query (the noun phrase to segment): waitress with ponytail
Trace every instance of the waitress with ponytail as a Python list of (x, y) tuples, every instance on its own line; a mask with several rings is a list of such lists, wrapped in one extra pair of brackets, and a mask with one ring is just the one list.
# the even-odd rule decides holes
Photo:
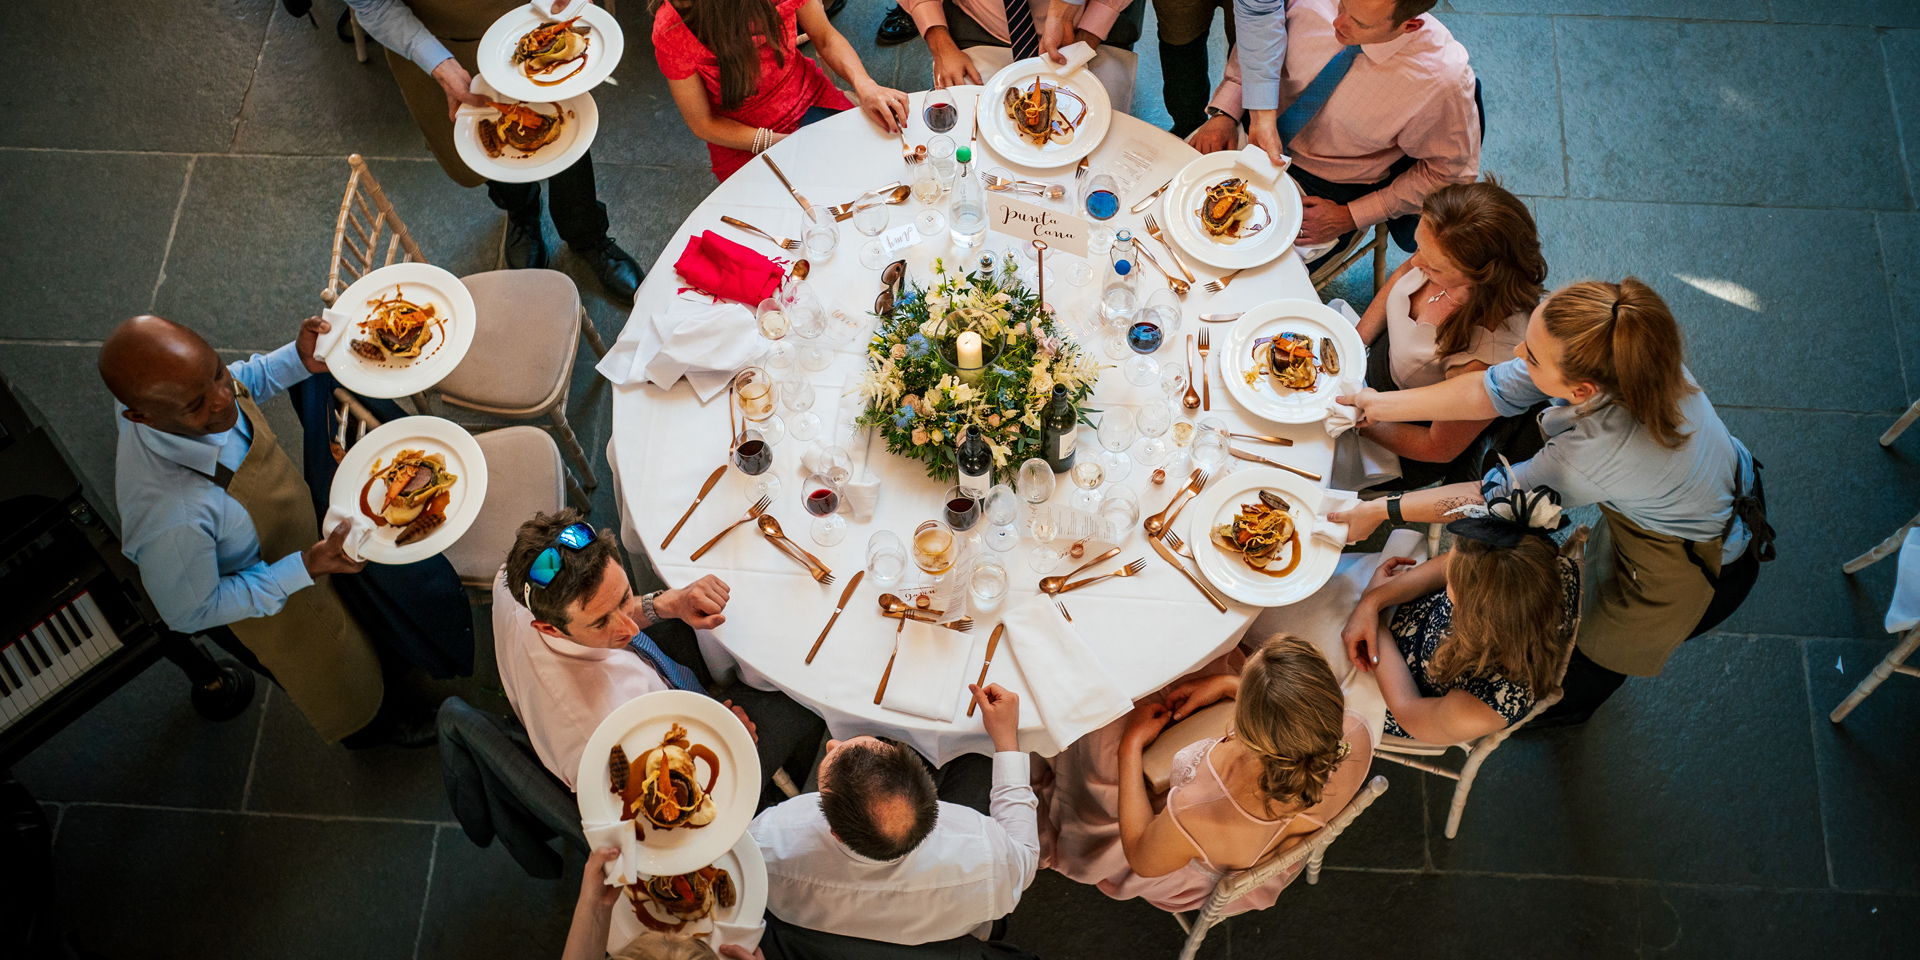
[[(1585, 280), (1556, 291), (1533, 312), (1515, 358), (1476, 376), (1388, 394), (1367, 389), (1350, 398), (1362, 423), (1516, 415), (1540, 400), (1553, 403), (1539, 418), (1546, 444), (1536, 456), (1512, 467), (1511, 485), (1522, 490), (1545, 485), (1560, 492), (1565, 507), (1598, 504), (1606, 520), (1587, 544), (1581, 623), (1561, 702), (1533, 722), (1534, 726), (1582, 723), (1630, 676), (1655, 676), (1679, 644), (1719, 624), (1739, 606), (1756, 581), (1759, 561), (1773, 559), (1772, 531), (1766, 522), (1757, 461), (1727, 429), (1684, 367), (1681, 334), (1665, 302), (1640, 280), (1629, 276), (1617, 284)], [(1442, 523), (1482, 500), (1479, 483), (1461, 483), (1370, 501), (1329, 519), (1348, 523), (1352, 539), (1365, 539), (1385, 519)]]

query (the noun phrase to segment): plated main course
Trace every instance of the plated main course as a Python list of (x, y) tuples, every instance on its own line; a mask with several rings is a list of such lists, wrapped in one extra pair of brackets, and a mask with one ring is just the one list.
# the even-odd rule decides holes
[(1003, 100), (1006, 114), (1020, 136), (1036, 147), (1044, 147), (1049, 143), (1066, 144), (1072, 141), (1079, 126), (1087, 114), (1087, 103), (1069, 87), (1043, 81), (1038, 75), (1024, 92), (1016, 85), (1007, 87)]
[[(521, 37), (515, 47), (511, 61), (524, 77), (539, 86), (554, 86), (572, 78), (586, 68), (591, 39), (592, 26), (578, 23), (582, 18), (577, 16), (566, 20), (541, 24)], [(573, 65), (571, 70), (560, 76), (549, 78), (550, 74), (568, 66)]]
[[(400, 529), (394, 544), (403, 546), (427, 537), (445, 522), (445, 513), (451, 498), (450, 490), (460, 478), (447, 470), (445, 454), (405, 448), (396, 456), (391, 464), (383, 468), (380, 460), (374, 460), (369, 478), (360, 493), (359, 506), (363, 515), (374, 521), (376, 527), (395, 527)], [(385, 483), (385, 493), (377, 510), (369, 504), (369, 495), (377, 481)]]
[[(1258, 494), (1258, 502), (1240, 505), (1239, 512), (1229, 523), (1212, 527), (1210, 538), (1216, 546), (1240, 557), (1250, 570), (1272, 577), (1285, 577), (1297, 567), (1303, 555), (1298, 529), (1287, 501), (1271, 491), (1261, 490)], [(1290, 551), (1291, 558), (1281, 562)]]
[[(699, 828), (711, 823), (718, 811), (710, 794), (720, 773), (718, 758), (709, 746), (689, 742), (687, 730), (677, 723), (671, 726), (659, 746), (646, 751), (633, 763), (618, 743), (611, 748), (609, 759), (609, 787), (622, 798), (621, 820), (633, 820), (637, 839), (645, 840), (644, 821), (660, 829)], [(705, 762), (709, 768), (707, 782), (702, 787), (697, 776), (696, 760)]]
[(523, 159), (533, 155), (543, 148), (557, 141), (569, 118), (568, 111), (558, 104), (548, 104), (556, 111), (550, 117), (528, 104), (504, 103), (489, 99), (488, 104), (500, 112), (500, 117), (477, 120), (476, 127), (479, 142), (489, 157), (498, 158), (511, 155), (512, 159)]
[(1269, 378), (1275, 387), (1296, 390), (1312, 390), (1317, 388), (1320, 375), (1338, 376), (1341, 368), (1338, 352), (1331, 338), (1321, 337), (1318, 357), (1314, 349), (1313, 338), (1302, 333), (1288, 332), (1276, 336), (1255, 339), (1251, 347), (1254, 363), (1244, 373), (1247, 384), (1254, 387), (1262, 378)]
[(351, 351), (364, 359), (376, 362), (411, 361), (421, 356), (423, 350), (433, 339), (436, 330), (444, 333), (445, 318), (440, 317), (435, 306), (415, 304), (402, 296), (400, 287), (396, 285), (392, 296), (367, 301), (371, 312), (357, 325), (363, 336), (351, 339), (348, 345)]
[(1209, 238), (1222, 242), (1231, 243), (1254, 236), (1271, 224), (1272, 216), (1266, 205), (1254, 192), (1249, 182), (1243, 178), (1231, 177), (1211, 186), (1206, 190), (1201, 207), (1195, 212)]

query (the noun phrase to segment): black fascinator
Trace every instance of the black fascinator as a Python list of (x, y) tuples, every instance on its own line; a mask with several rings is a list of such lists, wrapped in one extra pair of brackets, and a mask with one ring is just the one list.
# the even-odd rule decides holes
[(1447, 529), (1456, 536), (1487, 543), (1502, 548), (1511, 548), (1520, 544), (1528, 535), (1550, 540), (1553, 533), (1565, 528), (1570, 522), (1562, 513), (1558, 491), (1544, 485), (1525, 490), (1515, 488), (1510, 463), (1502, 456), (1498, 471), (1482, 485), (1482, 493), (1485, 503), (1467, 505), (1448, 512), (1463, 518), (1447, 523)]

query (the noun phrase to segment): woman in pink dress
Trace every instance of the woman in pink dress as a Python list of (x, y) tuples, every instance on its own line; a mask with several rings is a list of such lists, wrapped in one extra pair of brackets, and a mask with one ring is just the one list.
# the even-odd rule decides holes
[[(1169, 912), (1200, 909), (1222, 875), (1256, 864), (1319, 829), (1357, 793), (1369, 770), (1371, 750), (1366, 721), (1345, 709), (1344, 696), (1325, 658), (1309, 641), (1277, 634), (1248, 656), (1236, 650), (1137, 706), (1131, 714), (1080, 740), (1052, 760), (1051, 784), (1042, 783), (1042, 859), (1061, 874), (1096, 886), (1115, 899), (1143, 898)], [(1170, 722), (1227, 697), (1236, 701), (1233, 723), (1226, 736), (1193, 743), (1175, 755), (1169, 792), (1153, 796), (1142, 773), (1142, 752)], [(1228, 915), (1269, 906), (1299, 871), (1291, 870), (1231, 904)]]
[(803, 125), (852, 106), (812, 59), (799, 54), (797, 34), (804, 31), (827, 66), (851, 85), (862, 109), (891, 134), (902, 128), (908, 114), (907, 94), (878, 85), (864, 70), (857, 53), (829, 21), (819, 0), (653, 0), (655, 54), (680, 112), (694, 134), (709, 143), (713, 171), (720, 181)]

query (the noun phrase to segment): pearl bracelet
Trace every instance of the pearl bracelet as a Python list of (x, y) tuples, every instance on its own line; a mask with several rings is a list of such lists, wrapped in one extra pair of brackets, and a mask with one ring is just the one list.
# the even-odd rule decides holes
[(756, 129), (752, 148), (752, 152), (756, 154), (762, 153), (773, 145), (773, 133), (770, 129), (764, 127)]

